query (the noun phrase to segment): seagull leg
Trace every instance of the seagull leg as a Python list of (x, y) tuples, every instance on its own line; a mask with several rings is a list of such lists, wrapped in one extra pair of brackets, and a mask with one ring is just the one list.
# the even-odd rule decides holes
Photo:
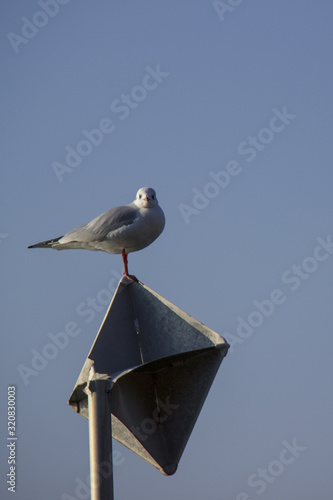
[(122, 249), (122, 256), (124, 267), (124, 273), (127, 277), (128, 273), (128, 267), (127, 254), (125, 253), (125, 249)]
[(133, 281), (138, 283), (138, 279), (133, 275), (128, 274), (128, 267), (127, 254), (125, 253), (125, 249), (123, 249), (122, 252), (122, 256), (124, 267), (124, 275)]

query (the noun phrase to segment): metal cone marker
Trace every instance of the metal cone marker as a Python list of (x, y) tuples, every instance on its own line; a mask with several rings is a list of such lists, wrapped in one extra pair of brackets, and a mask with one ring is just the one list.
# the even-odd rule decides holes
[(111, 461), (111, 438), (111, 426), (112, 437), (167, 475), (174, 473), (217, 371), (229, 347), (228, 343), (219, 335), (175, 306), (141, 283), (136, 283), (124, 277), (120, 282), (89, 354), (85, 362), (69, 401), (73, 409), (89, 420), (91, 473), (96, 476), (95, 487), (92, 479), (92, 500), (103, 499), (102, 490), (109, 491), (112, 486), (112, 477), (101, 478), (102, 462)]

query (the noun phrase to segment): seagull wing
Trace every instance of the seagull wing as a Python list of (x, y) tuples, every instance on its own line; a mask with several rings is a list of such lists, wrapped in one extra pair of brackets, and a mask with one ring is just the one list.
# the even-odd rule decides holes
[(113, 232), (129, 225), (133, 224), (139, 215), (139, 211), (131, 205), (124, 205), (126, 206), (115, 207), (100, 215), (88, 223), (80, 226), (70, 231), (59, 240), (59, 244), (63, 244), (73, 242), (86, 242), (103, 241)]

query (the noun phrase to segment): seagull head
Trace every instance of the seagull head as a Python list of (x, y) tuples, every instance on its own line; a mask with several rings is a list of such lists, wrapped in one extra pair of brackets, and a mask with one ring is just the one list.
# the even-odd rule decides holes
[(153, 188), (145, 187), (144, 187), (139, 189), (136, 195), (134, 202), (139, 208), (150, 208), (154, 207), (158, 205), (158, 203), (155, 190)]

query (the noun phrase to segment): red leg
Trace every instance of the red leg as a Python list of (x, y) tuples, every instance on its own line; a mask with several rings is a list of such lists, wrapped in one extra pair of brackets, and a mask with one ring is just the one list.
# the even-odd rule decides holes
[(125, 249), (123, 249), (122, 252), (122, 256), (124, 267), (124, 275), (132, 280), (132, 281), (137, 282), (138, 282), (138, 280), (134, 275), (130, 275), (128, 272), (128, 267), (127, 254), (125, 253)]
[(127, 254), (125, 253), (125, 249), (123, 249), (122, 252), (122, 256), (124, 267), (124, 273), (127, 277), (128, 275), (128, 267)]

